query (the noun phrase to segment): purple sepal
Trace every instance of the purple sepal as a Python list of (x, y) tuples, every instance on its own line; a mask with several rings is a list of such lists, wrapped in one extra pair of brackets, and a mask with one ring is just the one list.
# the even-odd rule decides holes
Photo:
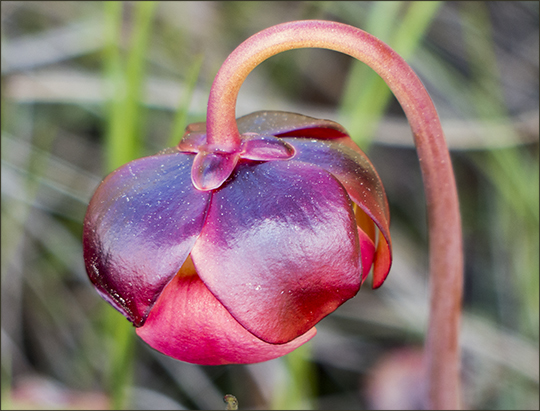
[(156, 155), (135, 160), (110, 173), (97, 189), (89, 205), (85, 219), (83, 236), (84, 258), (88, 275), (102, 296), (136, 325), (140, 327), (164, 287), (174, 276), (188, 256), (203, 226), (211, 194), (195, 189), (190, 180), (190, 172), (194, 155), (180, 153), (175, 149), (168, 149)]
[(292, 160), (257, 163), (239, 163), (230, 180), (214, 193), (206, 222), (191, 254), (197, 272), (208, 288), (239, 323), (259, 338), (270, 343), (285, 343), (305, 333), (324, 317), (358, 292), (361, 279), (361, 261), (358, 234), (351, 201), (342, 185), (329, 173), (317, 166)]

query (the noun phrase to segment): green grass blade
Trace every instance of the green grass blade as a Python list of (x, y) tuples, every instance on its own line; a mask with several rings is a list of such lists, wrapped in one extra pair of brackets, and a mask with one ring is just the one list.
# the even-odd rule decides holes
[(189, 108), (193, 95), (194, 90), (198, 79), (204, 58), (204, 54), (200, 53), (195, 58), (189, 69), (185, 82), (185, 91), (181, 97), (174, 121), (171, 136), (168, 145), (173, 146), (177, 145), (181, 140), (184, 134), (187, 125), (187, 120)]
[[(521, 331), (538, 339), (539, 298), (538, 281), (539, 275), (538, 250), (539, 236), (538, 232), (539, 218), (538, 200), (539, 196), (539, 170), (538, 155), (527, 151), (522, 147), (490, 150), (472, 157), (476, 164), (497, 189), (499, 196), (494, 199), (501, 203), (492, 226), (501, 227), (505, 238), (504, 252), (508, 253), (509, 265), (515, 275), (511, 277), (522, 302), (520, 309)], [(492, 36), (492, 26), (487, 6), (483, 3), (464, 3), (462, 10), (465, 46), (470, 64), (471, 79), (470, 96), (477, 115), (481, 119), (493, 119), (502, 120), (503, 124), (497, 132), (511, 135), (517, 133), (510, 125), (509, 117), (505, 104), (505, 99)], [(519, 141), (517, 135), (514, 140)]]
[[(156, 3), (152, 2), (138, 2), (133, 4), (134, 14), (132, 40), (125, 63), (123, 62), (120, 47), (120, 41), (122, 29), (122, 16), (123, 2), (104, 2), (105, 30), (104, 67), (107, 87), (111, 99), (108, 104), (108, 126), (105, 143), (106, 157), (106, 171), (109, 172), (126, 163), (143, 155), (141, 134), (144, 129), (142, 120), (143, 116), (140, 101), (144, 85), (145, 65), (145, 58), (149, 42)], [(106, 381), (113, 409), (122, 409), (126, 407), (127, 387), (131, 384), (133, 371), (133, 352), (134, 336), (132, 323), (108, 306), (104, 313), (105, 328), (103, 333), (108, 341), (108, 363)]]
[(120, 52), (119, 42), (122, 26), (122, 3), (114, 1), (104, 2), (105, 38), (105, 43), (103, 51), (104, 74), (105, 80), (106, 94), (109, 98), (106, 105), (107, 121), (107, 127), (105, 138), (106, 171), (111, 171), (125, 162), (123, 156), (124, 146), (126, 142), (122, 141), (122, 136), (116, 129), (120, 124), (120, 119), (122, 116), (122, 101), (121, 97), (123, 93), (124, 83)]
[(105, 328), (104, 332), (108, 339), (109, 343), (108, 347), (109, 355), (108, 354), (109, 364), (107, 382), (111, 403), (112, 409), (125, 409), (128, 404), (128, 387), (132, 384), (134, 363), (134, 328), (130, 322), (123, 316), (110, 307), (106, 307), (105, 316)]
[[(359, 62), (355, 62), (345, 89), (342, 105), (340, 109), (341, 121), (350, 133), (354, 141), (362, 147), (366, 147), (372, 139), (377, 126), (390, 100), (391, 92), (385, 82), (375, 73)], [(397, 2), (375, 2), (369, 19), (366, 23), (366, 30), (386, 42), (399, 54), (405, 59), (409, 58), (415, 51), (442, 3), (438, 2), (413, 2), (409, 3)], [(398, 25), (399, 14), (404, 4), (408, 4), (405, 15)]]
[(112, 2), (105, 2), (105, 11), (107, 24), (106, 35), (106, 73), (109, 79), (108, 86), (111, 87), (112, 99), (106, 142), (107, 164), (107, 171), (110, 171), (144, 154), (141, 133), (144, 129), (143, 124), (143, 114), (140, 103), (141, 95), (144, 88), (145, 57), (151, 32), (151, 25), (157, 3), (143, 1), (134, 3), (134, 16), (132, 41), (125, 64), (125, 70), (122, 69), (119, 46), (120, 40), (122, 17), (121, 9), (122, 3)]
[(271, 408), (275, 410), (292, 409), (305, 410), (316, 409), (316, 382), (314, 377), (316, 374), (315, 365), (311, 359), (312, 343), (308, 342), (287, 355), (283, 359), (287, 368), (288, 374), (286, 379), (282, 380), (272, 399)]
[[(385, 1), (383, 2), (375, 2), (373, 3), (364, 28), (363, 29), (377, 37), (383, 41), (389, 42), (391, 37), (392, 29), (395, 25), (399, 12), (404, 2), (396, 1)], [(377, 77), (367, 65), (356, 61), (352, 65), (352, 66), (345, 85), (341, 105), (341, 109), (344, 114), (353, 112), (359, 103), (359, 97), (358, 92), (365, 89), (365, 87), (372, 83), (373, 78)]]

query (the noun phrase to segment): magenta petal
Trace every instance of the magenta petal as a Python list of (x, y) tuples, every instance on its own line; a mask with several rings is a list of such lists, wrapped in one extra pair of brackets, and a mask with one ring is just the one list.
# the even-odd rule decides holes
[(267, 135), (295, 137), (299, 136), (311, 138), (330, 139), (337, 139), (348, 135), (345, 129), (339, 124), (330, 120), (319, 119), (294, 113), (278, 111), (258, 111), (237, 119), (238, 128), (240, 133), (255, 133), (263, 135)]
[(356, 147), (352, 141), (348, 138), (350, 144), (344, 145), (342, 141), (318, 141), (300, 138), (283, 138), (283, 140), (291, 144), (297, 152), (294, 160), (303, 161), (315, 164), (328, 171), (343, 184), (352, 200), (373, 220), (380, 230), (384, 238), (379, 239), (374, 265), (374, 288), (379, 287), (385, 280), (391, 265), (391, 243), (389, 226), (390, 220), (389, 207), (381, 180), (373, 166), (365, 154), (358, 149), (353, 149), (347, 146)]
[(350, 199), (343, 187), (331, 174), (316, 166), (291, 160), (255, 164), (251, 163), (239, 164), (233, 178), (214, 193), (205, 226), (191, 253), (198, 274), (210, 290), (239, 323), (259, 338), (271, 343), (282, 343), (290, 341), (302, 334), (348, 299), (356, 294), (360, 286), (361, 268), (358, 233)]
[(358, 231), (361, 251), (362, 265), (362, 283), (364, 282), (368, 275), (371, 269), (375, 255), (376, 250), (373, 242), (369, 236), (358, 226)]
[(160, 154), (132, 161), (108, 175), (95, 192), (87, 211), (84, 224), (83, 243), (86, 268), (90, 278), (102, 296), (136, 325), (141, 325), (161, 291), (179, 269), (187, 257), (203, 225), (210, 198), (210, 193), (198, 191), (192, 186), (190, 173), (194, 155), (180, 153), (173, 148)]
[(177, 275), (165, 288), (152, 310), (144, 326), (137, 329), (137, 334), (152, 347), (165, 354), (182, 361), (204, 365), (239, 364), (262, 362), (282, 356), (292, 351), (312, 338), (316, 333), (315, 327), (289, 343), (280, 345), (270, 344), (259, 339), (242, 327), (210, 292), (197, 275), (183, 276)]

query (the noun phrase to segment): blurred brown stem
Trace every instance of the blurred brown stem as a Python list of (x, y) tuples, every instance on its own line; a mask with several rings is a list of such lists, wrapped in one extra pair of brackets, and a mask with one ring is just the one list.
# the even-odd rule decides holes
[(355, 27), (328, 21), (307, 20), (284, 23), (264, 30), (247, 39), (231, 53), (220, 69), (213, 83), (208, 103), (207, 122), (207, 144), (233, 151), (238, 148), (240, 140), (235, 114), (237, 94), (243, 82), (252, 69), (268, 58), (283, 51), (299, 48), (324, 48), (348, 54), (367, 64), (383, 78), (401, 104), (412, 130), (422, 171), (428, 212), (431, 292), (430, 315), (426, 347), (427, 383), (427, 409), (456, 409), (460, 407), (460, 358), (458, 345), (463, 281), (463, 260), (461, 222), (457, 192), (451, 161), (438, 116), (432, 101), (419, 79), (406, 62), (388, 46), (373, 36)]

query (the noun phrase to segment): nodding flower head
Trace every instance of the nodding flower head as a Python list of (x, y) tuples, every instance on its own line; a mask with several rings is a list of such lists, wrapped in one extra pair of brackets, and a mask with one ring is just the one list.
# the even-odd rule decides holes
[[(84, 256), (88, 275), (101, 296), (133, 323), (139, 336), (155, 349), (180, 360), (206, 365), (261, 362), (287, 354), (313, 337), (317, 323), (355, 295), (372, 270), (375, 289), (384, 282), (391, 265), (391, 248), (388, 204), (381, 181), (372, 164), (339, 124), (292, 113), (273, 111), (257, 112), (234, 120), (234, 130), (221, 129), (209, 107), (209, 122), (190, 125), (178, 146), (128, 163), (108, 175), (97, 189), (89, 205), (84, 224)], [(220, 139), (220, 132), (234, 137)]]

